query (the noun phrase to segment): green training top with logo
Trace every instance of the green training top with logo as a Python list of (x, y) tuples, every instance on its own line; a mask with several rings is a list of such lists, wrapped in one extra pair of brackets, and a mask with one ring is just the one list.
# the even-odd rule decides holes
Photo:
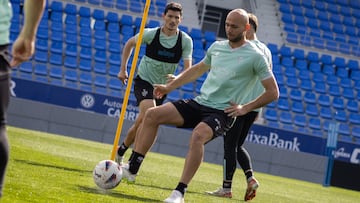
[(216, 109), (223, 110), (230, 106), (230, 102), (234, 102), (238, 104), (243, 104), (246, 97), (253, 91), (253, 87), (259, 79), (263, 80), (273, 76), (268, 61), (263, 53), (256, 47), (254, 43), (246, 42), (243, 46), (236, 48), (231, 48), (227, 39), (223, 41), (216, 41), (210, 46), (203, 61), (206, 64), (211, 66), (210, 70), (200, 90), (200, 95), (194, 98), (198, 103)]
[[(250, 91), (248, 95), (244, 98), (243, 102), (244, 102), (243, 104), (247, 103), (255, 99), (261, 95), (264, 91), (264, 88), (261, 82), (262, 81), (258, 79), (254, 87), (253, 86), (253, 91)], [(272, 69), (272, 55), (270, 51), (266, 45), (260, 41), (258, 40), (251, 40), (251, 42), (255, 44), (258, 49), (263, 53), (268, 61), (269, 64), (271, 69)], [(260, 108), (256, 109), (252, 110), (254, 111), (258, 111), (258, 112), (262, 109)]]
[[(174, 74), (178, 64), (159, 61), (151, 58), (144, 55), (141, 60), (137, 71), (138, 75), (144, 80), (152, 84), (165, 84), (167, 79), (166, 76), (169, 74)], [(192, 54), (193, 46), (192, 40), (189, 35), (182, 31), (182, 60), (188, 60), (192, 58)], [(160, 32), (160, 42), (163, 47), (169, 48), (174, 47), (176, 43), (178, 38), (178, 34), (170, 36), (166, 36), (163, 32)], [(151, 44), (152, 40), (154, 39), (156, 32), (158, 28), (146, 28), (143, 33), (142, 44)], [(137, 40), (139, 34), (135, 35), (135, 40)]]
[(9, 43), (9, 38), (10, 32), (9, 30), (11, 21), (12, 13), (11, 5), (9, 1), (7, 0), (0, 0), (0, 45), (4, 45)]

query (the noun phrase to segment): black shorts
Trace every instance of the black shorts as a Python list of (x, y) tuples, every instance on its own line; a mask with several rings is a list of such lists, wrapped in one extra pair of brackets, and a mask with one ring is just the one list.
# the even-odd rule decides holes
[[(146, 81), (140, 78), (140, 76), (136, 76), (134, 80), (134, 93), (137, 101), (137, 105), (139, 105), (142, 100), (147, 99), (154, 99), (153, 92), (154, 88), (153, 85)], [(166, 95), (163, 95), (165, 96), (161, 99), (155, 99), (156, 105), (158, 106), (162, 104), (166, 98)]]
[(184, 128), (193, 128), (201, 122), (205, 123), (211, 127), (213, 131), (213, 138), (220, 136), (224, 136), (227, 131), (231, 128), (236, 119), (228, 116), (224, 111), (204, 106), (198, 103), (192, 99), (183, 99), (173, 102), (172, 102), (178, 111), (184, 119), (184, 124), (177, 127)]

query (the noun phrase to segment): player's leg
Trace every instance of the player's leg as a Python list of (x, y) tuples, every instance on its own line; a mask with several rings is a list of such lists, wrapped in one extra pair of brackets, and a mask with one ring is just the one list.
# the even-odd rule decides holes
[(3, 54), (0, 55), (0, 198), (2, 195), (2, 193), (4, 185), (5, 174), (7, 165), (9, 158), (9, 145), (6, 130), (6, 111), (8, 106), (10, 94), (10, 67), (8, 61), (6, 60), (7, 58), (6, 53), (3, 51), (8, 48), (5, 46), (1, 46), (0, 48)]
[(181, 126), (183, 123), (183, 118), (172, 103), (167, 103), (160, 106), (151, 108), (147, 110), (143, 119), (142, 125), (139, 129), (136, 136), (134, 149), (131, 156), (128, 165), (123, 166), (124, 172), (124, 178), (126, 178), (131, 182), (135, 182), (135, 177), (139, 169), (146, 154), (150, 149), (156, 139), (158, 127), (162, 124), (167, 124), (177, 126)]
[(240, 165), (243, 170), (246, 177), (247, 185), (247, 189), (245, 193), (244, 199), (245, 201), (253, 199), (256, 195), (256, 189), (258, 188), (259, 184), (259, 183), (255, 178), (253, 174), (252, 164), (251, 162), (251, 158), (249, 154), (245, 148), (243, 147), (243, 143), (244, 143), (247, 136), (250, 128), (255, 120), (258, 114), (258, 112), (253, 111), (243, 116), (243, 121), (244, 119), (242, 131), (240, 133), (240, 138), (238, 142), (237, 154), (237, 158)]
[(117, 153), (116, 162), (118, 162), (118, 164), (122, 165), (123, 157), (128, 148), (134, 143), (136, 135), (136, 133), (139, 128), (140, 127), (143, 120), (144, 115), (147, 109), (148, 109), (155, 106), (154, 101), (153, 99), (145, 99), (141, 101), (139, 107), (139, 113), (134, 123), (129, 129), (125, 138), (123, 142), (119, 147)]

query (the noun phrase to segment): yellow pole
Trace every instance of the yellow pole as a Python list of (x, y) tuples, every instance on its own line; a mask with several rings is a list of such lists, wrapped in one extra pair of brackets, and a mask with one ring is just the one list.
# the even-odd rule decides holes
[(143, 33), (146, 23), (149, 9), (151, 0), (146, 0), (145, 6), (144, 8), (143, 15), (140, 28), (138, 37), (134, 53), (134, 55), (130, 72), (123, 102), (121, 110), (121, 113), (118, 122), (115, 139), (114, 140), (111, 156), (110, 160), (115, 160), (115, 156), (117, 151), (118, 141), (119, 143), (123, 123), (129, 96), (130, 94), (132, 82), (136, 67), (140, 48), (143, 35)]

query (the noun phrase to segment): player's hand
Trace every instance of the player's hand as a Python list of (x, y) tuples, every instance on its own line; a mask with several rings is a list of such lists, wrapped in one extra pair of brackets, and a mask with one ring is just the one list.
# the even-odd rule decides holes
[(245, 107), (244, 109), (242, 105), (239, 105), (233, 102), (230, 102), (230, 106), (224, 109), (224, 112), (228, 114), (228, 116), (233, 117), (233, 118), (239, 116), (245, 115), (247, 113)]
[(154, 84), (154, 89), (153, 93), (155, 97), (155, 98), (160, 99), (169, 92), (169, 91), (166, 85), (160, 84)]
[(19, 36), (14, 43), (12, 47), (12, 58), (10, 62), (10, 66), (13, 67), (17, 66), (23, 62), (29, 60), (30, 57), (34, 54), (35, 40), (33, 39), (29, 39), (24, 37), (20, 34)]
[(167, 74), (166, 78), (167, 76), (167, 80), (166, 83), (169, 83), (175, 79), (176, 79), (176, 76), (172, 74)]
[(118, 73), (117, 77), (121, 80), (124, 85), (128, 84), (127, 83), (128, 78), (128, 74), (127, 71), (122, 71), (122, 70)]

